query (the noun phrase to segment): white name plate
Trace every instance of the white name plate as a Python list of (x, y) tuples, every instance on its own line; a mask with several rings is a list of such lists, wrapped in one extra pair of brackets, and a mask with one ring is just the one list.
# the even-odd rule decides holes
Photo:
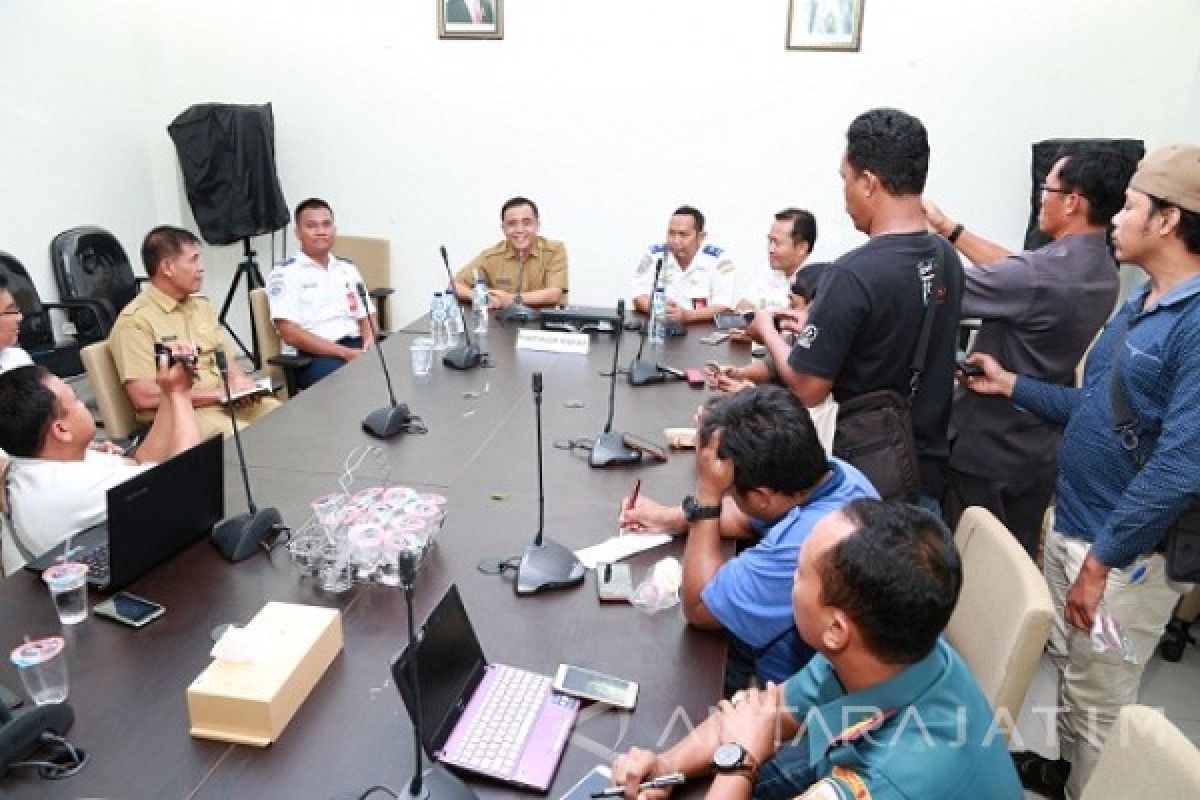
[(518, 331), (517, 349), (587, 355), (590, 347), (590, 337), (586, 334), (546, 330), (524, 329)]

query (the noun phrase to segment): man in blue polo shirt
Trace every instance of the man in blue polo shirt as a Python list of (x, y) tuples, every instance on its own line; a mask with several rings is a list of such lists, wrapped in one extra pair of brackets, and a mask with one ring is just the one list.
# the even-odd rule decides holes
[(1023, 796), (1006, 744), (984, 695), (960, 656), (941, 637), (962, 587), (961, 563), (950, 532), (936, 517), (912, 507), (861, 498), (819, 521), (801, 548), (791, 600), (796, 628), (819, 653), (785, 684), (744, 691), (718, 703), (717, 712), (669, 750), (660, 754), (634, 748), (614, 761), (613, 784), (627, 786), (626, 800), (641, 796), (661, 800), (661, 793), (637, 791), (639, 782), (678, 771), (690, 777), (715, 774), (708, 796), (712, 800), (789, 800), (799, 797), (829, 800), (935, 798), (946, 800), (1018, 800)]
[[(728, 631), (730, 640), (725, 693), (747, 686), (752, 675), (761, 682), (784, 680), (807, 662), (813, 651), (796, 636), (791, 607), (792, 579), (797, 552), (817, 521), (855, 498), (877, 496), (867, 479), (848, 463), (826, 457), (806, 408), (794, 394), (779, 386), (763, 385), (714, 400), (705, 408), (698, 434), (696, 493), (685, 498), (682, 509), (687, 522), (688, 538), (683, 557), (682, 603), (686, 619), (696, 627)], [(727, 561), (721, 545), (722, 528), (728, 533), (740, 531), (757, 542)]]
[[(1064, 427), (1056, 489), (1055, 529), (1046, 536), (1042, 563), (1057, 615), (1048, 650), (1060, 671), (1059, 760), (1051, 760), (1030, 752), (1015, 755), (1024, 785), (1048, 797), (1079, 797), (1121, 707), (1136, 702), (1141, 675), (1185, 586), (1168, 581), (1160, 548), (1171, 525), (1200, 495), (1200, 146), (1176, 146), (1156, 150), (1141, 162), (1126, 191), (1124, 208), (1113, 217), (1113, 240), (1118, 261), (1140, 265), (1149, 277), (1107, 325), (1087, 359), (1083, 389), (1061, 387), (1009, 372), (988, 356), (971, 356), (986, 372), (966, 385), (976, 392), (1011, 397), (1013, 404)], [(1090, 639), (1093, 622), (1104, 611), (1121, 627), (1137, 657), (1132, 661), (1110, 652), (1094, 653)], [(1132, 414), (1130, 430), (1115, 429), (1113, 372)]]

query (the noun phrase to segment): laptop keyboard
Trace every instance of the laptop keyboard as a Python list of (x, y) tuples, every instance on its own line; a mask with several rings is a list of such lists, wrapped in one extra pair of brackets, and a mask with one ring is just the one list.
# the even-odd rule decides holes
[(542, 705), (540, 700), (550, 690), (551, 680), (548, 676), (522, 670), (502, 667), (468, 732), (460, 754), (456, 759), (466, 766), (482, 771), (506, 775), (514, 773), (531, 726)]
[(109, 543), (103, 543), (85, 552), (78, 554), (77, 560), (88, 566), (88, 578), (90, 582), (99, 585), (105, 585), (109, 582), (110, 572)]

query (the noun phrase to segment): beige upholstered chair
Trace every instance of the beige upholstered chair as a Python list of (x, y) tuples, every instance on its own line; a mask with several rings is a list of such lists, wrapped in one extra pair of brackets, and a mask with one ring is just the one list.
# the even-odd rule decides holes
[(286, 387), (287, 397), (293, 396), (296, 392), (293, 370), (303, 367), (309, 363), (309, 358), (302, 356), (282, 356), (282, 342), (271, 318), (269, 303), (266, 290), (261, 288), (257, 288), (250, 291), (250, 307), (257, 348), (261, 360), (263, 374), (271, 380), (273, 385)]
[(973, 506), (964, 512), (955, 535), (963, 566), (963, 588), (947, 629), (947, 638), (965, 660), (998, 716), (999, 726), (1008, 737), (1024, 702), (1025, 696), (1049, 636), (1053, 619), (1051, 598), (1043, 576), (1011, 533), (987, 510)]
[(126, 439), (145, 426), (136, 419), (135, 411), (123, 387), (107, 342), (101, 341), (82, 348), (80, 355), (103, 422), (106, 436), (111, 439)]
[(1157, 710), (1139, 705), (1128, 705), (1121, 710), (1092, 773), (1081, 795), (1081, 800), (1129, 800), (1133, 798), (1200, 798), (1200, 751), (1185, 737), (1183, 733)]
[(337, 256), (353, 261), (363, 278), (366, 287), (377, 310), (377, 318), (380, 331), (385, 332), (390, 331), (390, 296), (394, 291), (391, 286), (391, 261), (390, 240), (381, 238), (338, 235), (334, 248)]

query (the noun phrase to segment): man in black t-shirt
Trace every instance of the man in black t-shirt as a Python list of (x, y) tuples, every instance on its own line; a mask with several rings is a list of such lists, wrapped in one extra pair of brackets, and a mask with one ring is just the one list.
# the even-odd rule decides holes
[(922, 503), (934, 509), (943, 489), (943, 472), (948, 454), (947, 431), (953, 386), (956, 339), (963, 285), (962, 263), (954, 249), (940, 237), (929, 234), (921, 200), (928, 168), (929, 150), (926, 132), (920, 120), (895, 109), (873, 109), (854, 119), (847, 132), (847, 144), (841, 168), (846, 209), (856, 228), (871, 237), (867, 243), (836, 260), (821, 277), (815, 300), (804, 317), (785, 310), (776, 313), (794, 316), (801, 332), (792, 348), (776, 330), (772, 314), (757, 314), (750, 331), (766, 344), (783, 381), (811, 408), (832, 392), (839, 404), (871, 391), (892, 389), (908, 397), (912, 365), (927, 299), (934, 312), (932, 333), (911, 414), (921, 463)]

